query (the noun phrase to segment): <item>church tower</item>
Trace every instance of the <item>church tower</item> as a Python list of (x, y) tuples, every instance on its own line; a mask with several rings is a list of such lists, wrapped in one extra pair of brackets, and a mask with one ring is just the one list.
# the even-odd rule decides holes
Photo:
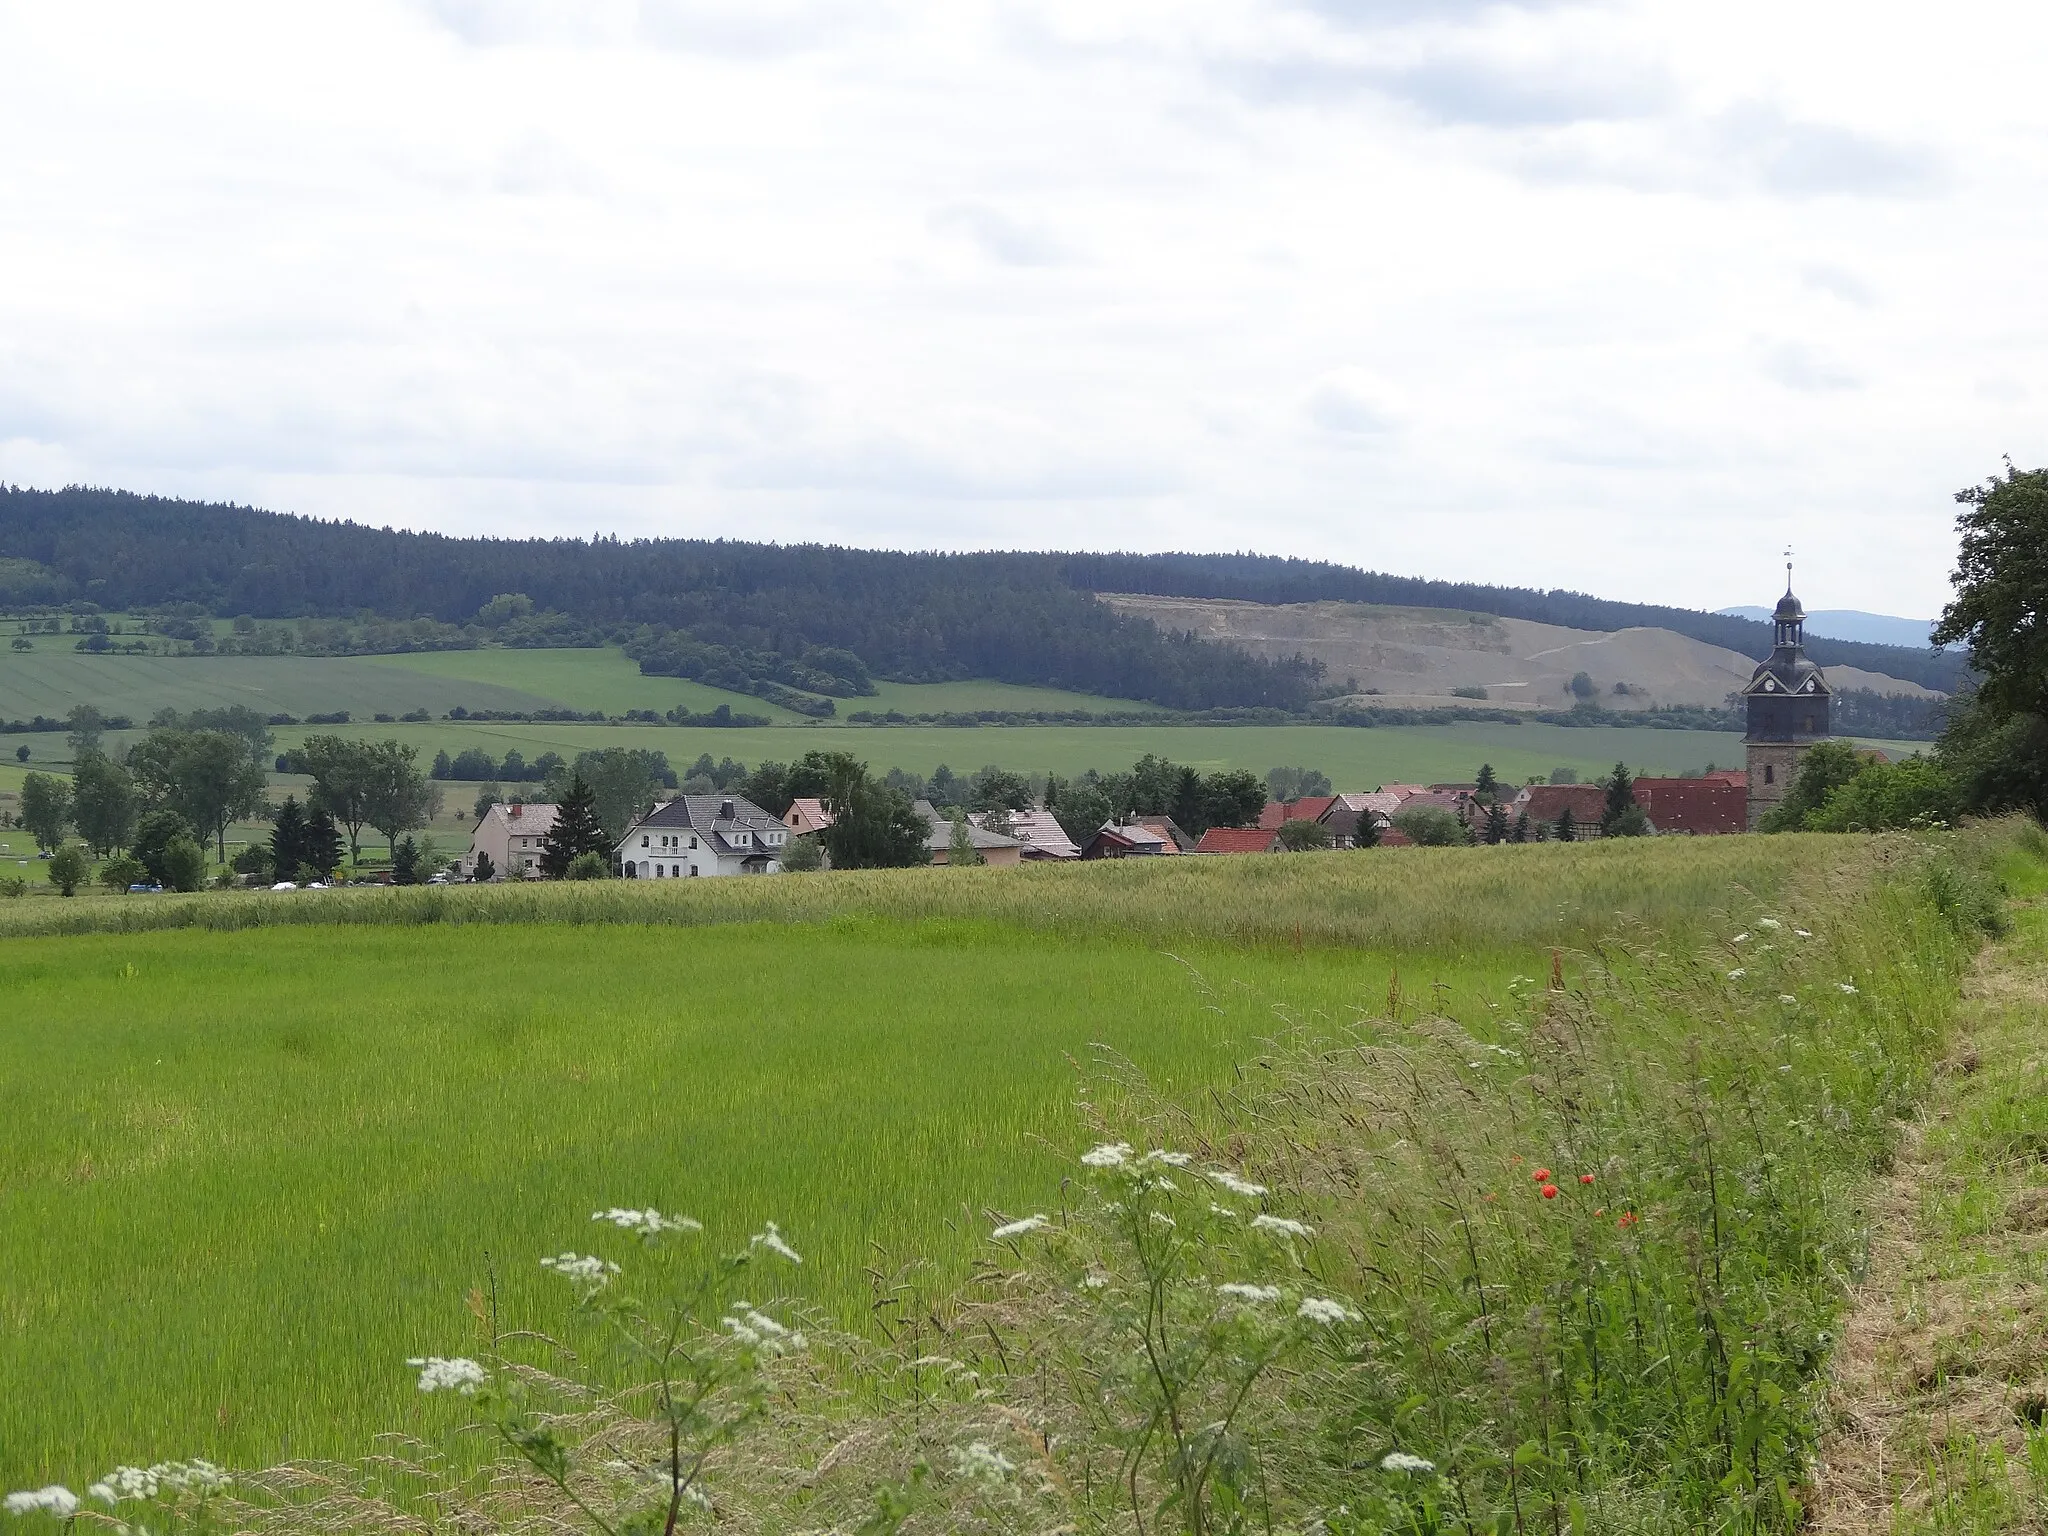
[(1806, 753), (1818, 741), (1829, 737), (1831, 693), (1822, 671), (1804, 655), (1803, 646), (1804, 609), (1791, 590), (1791, 565), (1787, 564), (1787, 589), (1774, 611), (1774, 648), (1770, 657), (1758, 666), (1744, 692), (1746, 711), (1745, 743), (1748, 780), (1747, 825), (1754, 830), (1762, 816), (1782, 802)]

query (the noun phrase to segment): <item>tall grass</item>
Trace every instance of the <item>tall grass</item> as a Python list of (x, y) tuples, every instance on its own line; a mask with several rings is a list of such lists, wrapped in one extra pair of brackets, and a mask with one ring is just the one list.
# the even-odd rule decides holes
[(1527, 845), (1476, 849), (1397, 849), (1265, 857), (1159, 858), (999, 869), (933, 869), (671, 882), (635, 881), (129, 896), (0, 904), (0, 936), (130, 932), (187, 927), (221, 931), (293, 925), (647, 924), (690, 927), (739, 922), (812, 923), (843, 916), (919, 921), (954, 918), (984, 920), (1050, 934), (1401, 950), (1582, 943), (1632, 920), (1673, 932), (1707, 920), (1734, 900), (1770, 898), (1798, 871), (1825, 883), (1835, 870), (1858, 867), (1864, 855), (1842, 838), (1792, 836)]

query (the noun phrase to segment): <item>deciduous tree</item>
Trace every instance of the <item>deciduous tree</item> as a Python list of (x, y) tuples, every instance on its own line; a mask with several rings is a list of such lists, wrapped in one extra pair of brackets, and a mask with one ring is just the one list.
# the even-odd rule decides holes
[(78, 751), (73, 779), (73, 814), (80, 835), (96, 855), (103, 857), (127, 845), (133, 837), (139, 802), (131, 774), (94, 746)]
[(21, 824), (31, 835), (40, 851), (53, 852), (61, 847), (65, 836), (72, 823), (72, 788), (63, 780), (50, 775), (32, 772), (25, 776), (19, 797), (19, 816)]

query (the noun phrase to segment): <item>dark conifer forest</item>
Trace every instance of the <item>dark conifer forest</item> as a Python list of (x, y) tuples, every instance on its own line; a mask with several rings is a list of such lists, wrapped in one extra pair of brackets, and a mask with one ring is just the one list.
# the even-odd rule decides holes
[[(911, 553), (731, 541), (459, 538), (75, 486), (55, 492), (0, 488), (0, 604), (87, 603), (122, 612), (186, 604), (221, 617), (425, 620), (468, 625), (500, 594), (529, 596), (538, 615), (513, 618), (541, 643), (623, 642), (647, 671), (748, 681), (748, 690), (772, 698), (781, 688), (849, 698), (872, 691), (871, 676), (914, 682), (982, 678), (1141, 699), (1179, 709), (1262, 707), (1296, 710), (1332, 688), (1309, 660), (1266, 661), (1226, 645), (1165, 632), (1096, 603), (1095, 591), (1281, 602), (1333, 599), (1463, 609), (1599, 630), (1656, 625), (1759, 657), (1769, 650), (1769, 625), (1696, 611), (1614, 602), (1569, 592), (1490, 587), (1379, 574), (1329, 563), (1238, 554)], [(1952, 691), (1963, 671), (1960, 657), (1893, 647), (1814, 639), (1807, 648), (1821, 664), (1852, 664)]]

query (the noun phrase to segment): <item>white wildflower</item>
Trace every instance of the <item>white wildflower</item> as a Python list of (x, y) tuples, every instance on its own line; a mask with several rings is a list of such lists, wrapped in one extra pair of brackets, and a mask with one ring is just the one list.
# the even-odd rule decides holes
[(984, 1442), (976, 1441), (964, 1447), (955, 1447), (952, 1453), (956, 1477), (992, 1484), (1002, 1484), (1015, 1470), (1015, 1463)]
[(1342, 1322), (1359, 1320), (1359, 1314), (1337, 1301), (1325, 1298), (1308, 1297), (1301, 1302), (1297, 1310), (1297, 1317), (1321, 1324), (1331, 1325)]
[(1313, 1230), (1303, 1223), (1290, 1219), (1261, 1213), (1252, 1219), (1251, 1225), (1254, 1229), (1270, 1231), (1287, 1236), (1304, 1238), (1313, 1236)]
[(1778, 1001), (1782, 1004), (1788, 1006), (1797, 1006), (1798, 1000), (1796, 996), (1788, 994), (1778, 994)]
[(1409, 1473), (1429, 1473), (1435, 1471), (1435, 1464), (1427, 1459), (1404, 1452), (1394, 1451), (1381, 1458), (1380, 1466), (1383, 1471)]
[(776, 1222), (767, 1221), (763, 1232), (754, 1235), (750, 1241), (750, 1248), (757, 1247), (765, 1248), (792, 1263), (801, 1264), (803, 1259), (782, 1237)]
[(1781, 922), (1773, 918), (1765, 917), (1758, 919), (1758, 926), (1769, 929), (1776, 930), (1783, 926)]
[(802, 1333), (791, 1329), (742, 1301), (733, 1304), (729, 1315), (722, 1318), (721, 1323), (739, 1342), (772, 1354), (804, 1349), (807, 1341)]
[(91, 1497), (110, 1505), (129, 1500), (151, 1500), (167, 1489), (208, 1494), (229, 1486), (230, 1479), (222, 1469), (203, 1459), (195, 1459), (189, 1462), (164, 1462), (145, 1468), (121, 1466), (87, 1490)]
[(1192, 1155), (1184, 1152), (1174, 1152), (1161, 1149), (1154, 1149), (1146, 1154), (1143, 1161), (1160, 1163), (1179, 1168), (1188, 1166), (1192, 1161)]
[(1041, 1213), (1000, 1225), (991, 1234), (992, 1239), (1001, 1240), (1020, 1236), (1043, 1229), (1051, 1225), (1050, 1218)]
[(1100, 1290), (1106, 1288), (1110, 1282), (1106, 1276), (1095, 1274), (1090, 1274), (1083, 1277), (1081, 1284), (1088, 1290)]
[(1210, 1213), (1221, 1218), (1233, 1220), (1237, 1219), (1239, 1213), (1233, 1210), (1211, 1202), (1208, 1207)]
[(607, 1222), (623, 1230), (631, 1231), (644, 1238), (652, 1239), (667, 1231), (702, 1231), (702, 1224), (692, 1218), (681, 1216), (668, 1216), (651, 1207), (644, 1210), (617, 1207), (593, 1212), (591, 1220)]
[(1230, 1170), (1211, 1170), (1206, 1176), (1214, 1183), (1232, 1193), (1245, 1198), (1259, 1198), (1268, 1193), (1267, 1187), (1243, 1178)]
[(40, 1489), (15, 1492), (5, 1496), (4, 1505), (7, 1512), (14, 1515), (23, 1515), (38, 1511), (46, 1512), (61, 1519), (69, 1519), (78, 1509), (78, 1499), (69, 1489), (59, 1485), (50, 1485)]
[(1859, 990), (1853, 983), (1843, 982), (1837, 984), (1838, 990), (1845, 995), (1857, 995)]
[(1744, 932), (1734, 936), (1731, 942), (1735, 944), (1740, 944), (1746, 942), (1750, 937), (1750, 933)]
[(425, 1394), (440, 1390), (453, 1390), (465, 1395), (473, 1395), (487, 1378), (484, 1368), (476, 1361), (460, 1357), (446, 1359), (439, 1357), (409, 1358), (407, 1364), (420, 1368), (419, 1390)]
[(1813, 937), (1812, 932), (1803, 928), (1795, 928), (1793, 931), (1796, 936), (1803, 938), (1809, 938)]
[(1081, 1155), (1080, 1161), (1083, 1165), (1098, 1168), (1122, 1167), (1131, 1156), (1133, 1149), (1128, 1143), (1101, 1144)]
[(1746, 975), (1746, 968), (1738, 967), (1731, 970), (1727, 973), (1729, 979), (1733, 980), (1740, 979)]
[(542, 1267), (553, 1271), (577, 1284), (588, 1295), (603, 1289), (620, 1270), (618, 1265), (593, 1255), (580, 1256), (572, 1252), (565, 1252), (557, 1256), (542, 1258), (539, 1262)]
[(1150, 1218), (1154, 1223), (1169, 1228), (1173, 1228), (1178, 1225), (1171, 1216), (1163, 1212), (1153, 1211)]
[(1220, 1284), (1216, 1287), (1219, 1293), (1249, 1302), (1269, 1302), (1279, 1299), (1281, 1292), (1277, 1286), (1263, 1286), (1246, 1283), (1233, 1282)]

